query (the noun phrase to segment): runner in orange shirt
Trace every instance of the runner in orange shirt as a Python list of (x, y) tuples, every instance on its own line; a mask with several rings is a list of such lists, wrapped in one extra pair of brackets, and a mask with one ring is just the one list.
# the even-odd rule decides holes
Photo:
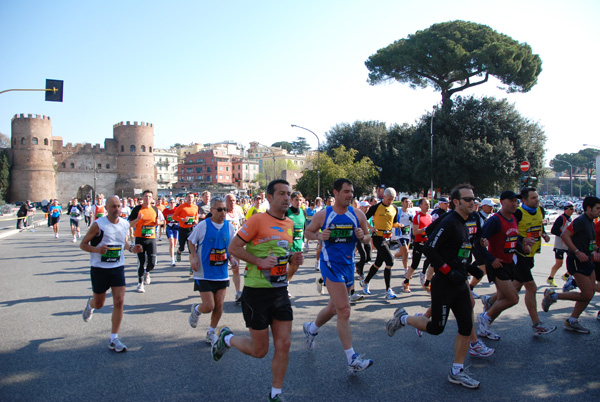
[(199, 220), (198, 211), (198, 207), (195, 203), (193, 193), (188, 193), (185, 202), (177, 207), (173, 215), (173, 220), (179, 223), (179, 249), (177, 250), (176, 261), (181, 262), (181, 255), (185, 248), (189, 235)]

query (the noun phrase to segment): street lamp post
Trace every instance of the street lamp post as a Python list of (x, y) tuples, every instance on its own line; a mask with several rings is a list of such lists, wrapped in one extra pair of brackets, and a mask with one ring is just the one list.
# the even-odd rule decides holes
[(302, 129), (307, 131), (311, 133), (317, 138), (318, 143), (317, 158), (318, 156), (317, 167), (317, 176), (318, 182), (317, 197), (320, 197), (320, 140), (317, 134), (310, 130), (304, 127), (299, 126), (292, 123), (291, 127), (294, 127)]
[(566, 163), (570, 166), (570, 189), (571, 187), (570, 195), (572, 198), (573, 194), (573, 168), (572, 164), (564, 160), (560, 160), (556, 158), (554, 160), (561, 162)]
[(433, 121), (435, 110), (435, 106), (431, 117), (430, 138), (430, 155), (431, 161), (430, 159), (431, 165), (431, 180), (430, 189), (432, 201), (434, 197), (433, 182)]

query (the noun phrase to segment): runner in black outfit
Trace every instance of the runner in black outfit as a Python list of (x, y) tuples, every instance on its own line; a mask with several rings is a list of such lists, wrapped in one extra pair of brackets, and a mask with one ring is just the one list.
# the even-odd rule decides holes
[(411, 316), (401, 307), (394, 312), (394, 316), (387, 324), (387, 334), (392, 337), (396, 330), (407, 324), (436, 336), (442, 333), (446, 324), (449, 310), (452, 310), (457, 320), (458, 330), (454, 348), (455, 352), (452, 368), (447, 378), (451, 383), (463, 385), (468, 388), (479, 388), (479, 382), (471, 378), (464, 369), (464, 361), (469, 348), (469, 337), (473, 328), (471, 295), (467, 282), (467, 271), (466, 262), (470, 255), (472, 246), (469, 240), (468, 232), (465, 224), (468, 217), (473, 212), (474, 198), (472, 186), (464, 184), (455, 188), (451, 194), (451, 201), (454, 205), (455, 213), (450, 214), (438, 224), (436, 229), (423, 248), (424, 253), (430, 261), (436, 273), (432, 280), (431, 293), (432, 320), (422, 316)]

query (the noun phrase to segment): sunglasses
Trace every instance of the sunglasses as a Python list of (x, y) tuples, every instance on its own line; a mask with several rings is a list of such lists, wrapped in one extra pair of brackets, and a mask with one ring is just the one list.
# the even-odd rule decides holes
[(473, 197), (460, 197), (462, 198), (458, 198), (467, 202), (473, 202), (475, 198)]
[(223, 208), (219, 207), (214, 209), (218, 212), (228, 212), (228, 208)]

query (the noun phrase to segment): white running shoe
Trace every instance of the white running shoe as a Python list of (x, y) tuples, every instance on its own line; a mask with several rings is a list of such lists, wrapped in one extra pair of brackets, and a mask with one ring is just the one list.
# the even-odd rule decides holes
[(324, 294), (323, 283), (322, 279), (321, 277), (317, 277), (315, 280), (315, 283), (318, 295), (319, 294)]
[[(417, 328), (415, 328), (415, 330), (416, 334), (420, 337), (422, 337), (423, 333), (422, 331)], [(416, 313), (415, 316), (424, 316), (424, 314), (422, 313)]]
[(84, 322), (88, 322), (91, 320), (93, 313), (94, 308), (93, 310), (90, 306), (89, 308), (89, 302), (91, 301), (91, 297), (86, 303), (86, 306), (82, 313), (83, 320)]
[(305, 322), (303, 325), (303, 331), (305, 335), (306, 339), (306, 344), (307, 348), (311, 351), (314, 350), (315, 344), (315, 337), (319, 334), (313, 334), (309, 331), (311, 324), (311, 322)]
[(206, 343), (213, 345), (218, 339), (218, 336), (216, 332), (212, 332), (208, 331), (205, 338)]
[(197, 303), (192, 305), (190, 315), (188, 319), (189, 324), (192, 328), (196, 328), (200, 317), (201, 313), (197, 312), (196, 310), (196, 306), (200, 305)]
[(352, 294), (351, 294), (349, 299), (350, 303), (354, 303), (356, 302), (364, 299), (364, 295), (357, 292), (356, 292)]
[(352, 361), (348, 364), (349, 370), (352, 373), (360, 372), (365, 370), (370, 367), (373, 363), (374, 362), (370, 359), (365, 359), (357, 353), (355, 353), (352, 357)]
[(74, 238), (73, 236), (72, 242), (75, 243), (77, 241), (75, 236)]
[(151, 283), (151, 279), (150, 274), (149, 272), (145, 272), (143, 278), (143, 282), (145, 285), (149, 285)]
[(420, 272), (419, 275), (421, 285), (424, 285), (425, 284), (426, 276), (423, 272)]
[(394, 299), (398, 297), (397, 296), (392, 289), (393, 288), (389, 288), (386, 292), (385, 298), (388, 300)]
[(241, 291), (237, 291), (235, 295), (235, 303), (240, 304), (241, 304), (241, 299), (242, 293)]
[(464, 369), (462, 369), (456, 374), (452, 374), (452, 372), (449, 373), (448, 378), (449, 382), (455, 384), (461, 385), (468, 388), (472, 389), (479, 388), (480, 382), (470, 377)]
[(110, 342), (109, 343), (109, 349), (113, 350), (118, 353), (123, 352), (127, 350), (127, 347), (123, 344), (119, 338), (114, 338), (116, 339)]
[(145, 292), (144, 285), (143, 283), (139, 283), (137, 287), (137, 292), (139, 293), (143, 293)]
[(495, 349), (487, 347), (483, 342), (481, 339), (478, 339), (476, 343), (473, 345), (469, 344), (469, 353), (471, 356), (480, 357), (488, 357), (494, 354), (495, 350)]

